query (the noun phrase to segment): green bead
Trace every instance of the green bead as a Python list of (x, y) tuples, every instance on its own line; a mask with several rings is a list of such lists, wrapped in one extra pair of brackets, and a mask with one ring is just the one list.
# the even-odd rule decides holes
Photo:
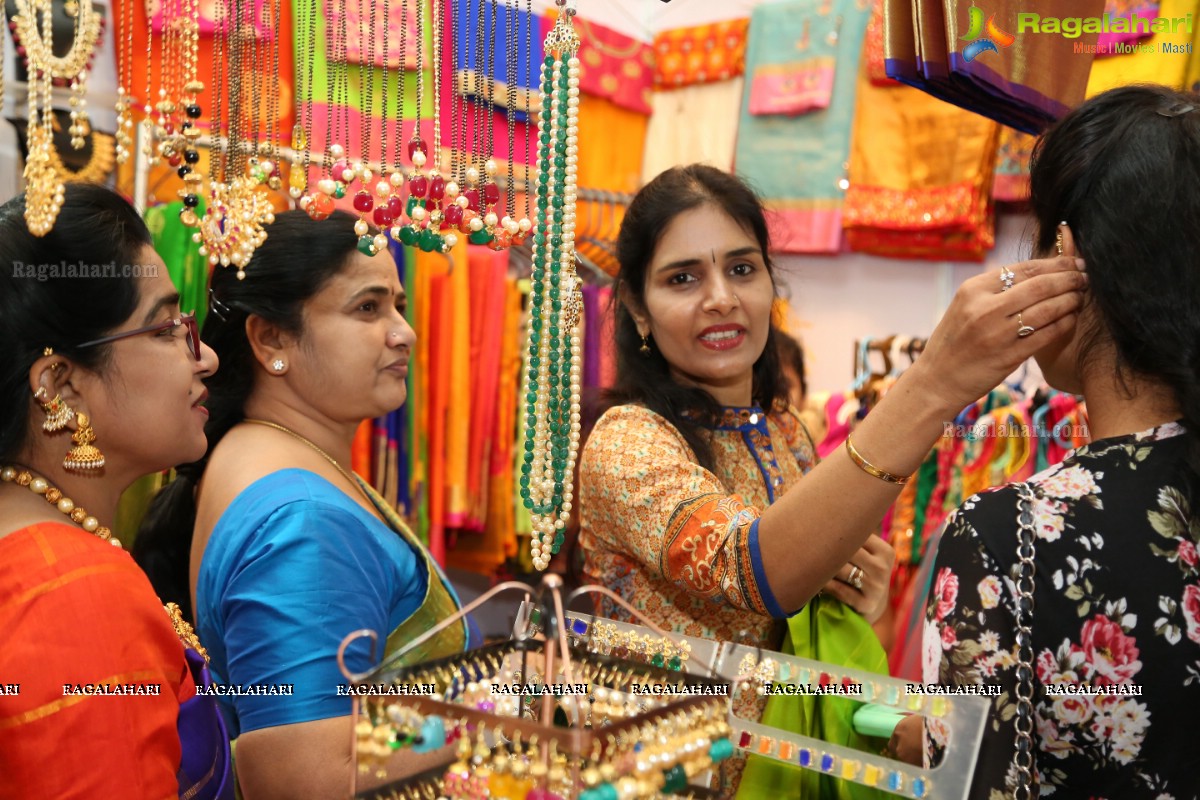
[(544, 64), (548, 66), (553, 66), (555, 60), (554, 56), (550, 55), (546, 55), (543, 61)]
[(661, 792), (665, 794), (673, 794), (681, 791), (686, 788), (687, 782), (686, 773), (681, 765), (677, 765), (667, 770), (663, 773), (664, 781)]
[(405, 209), (405, 214), (411, 218), (413, 211), (420, 202), (420, 199), (414, 196), (410, 196), (406, 202)]
[(375, 247), (373, 237), (369, 235), (362, 235), (357, 242), (357, 249), (362, 253), (369, 256), (374, 256), (377, 251)]
[(430, 229), (426, 228), (419, 233), (418, 238), (418, 245), (420, 249), (426, 252), (432, 252), (438, 245), (438, 237), (436, 233)]
[(665, 665), (665, 659), (662, 653), (655, 653), (651, 659), (651, 663), (656, 667), (663, 668)]
[(521, 471), (524, 476), (528, 476), (531, 472), (531, 465), (528, 463), (522, 463), (521, 467)]
[(710, 759), (715, 763), (731, 758), (734, 752), (734, 748), (731, 742), (728, 738), (722, 738), (712, 742), (709, 750)]
[(531, 319), (531, 326), (534, 331), (541, 332), (543, 323), (541, 319)]
[(522, 475), (519, 480), (520, 486), (523, 489), (528, 489), (529, 487), (530, 480), (528, 475)]
[(524, 449), (528, 452), (532, 452), (534, 449), (534, 442), (531, 440), (526, 440), (524, 444)]
[(678, 656), (673, 656), (668, 663), (668, 668), (673, 671), (680, 671), (682, 667), (682, 659)]
[(470, 243), (478, 245), (485, 245), (494, 239), (494, 235), (485, 229), (480, 229), (482, 230), (472, 232), (468, 238)]
[(523, 501), (523, 506), (528, 510), (533, 510), (534, 505), (532, 501), (533, 500), (525, 499)]
[(335, 198), (340, 199), (344, 197), (346, 193), (346, 188), (344, 184), (338, 182), (335, 187), (333, 195)]

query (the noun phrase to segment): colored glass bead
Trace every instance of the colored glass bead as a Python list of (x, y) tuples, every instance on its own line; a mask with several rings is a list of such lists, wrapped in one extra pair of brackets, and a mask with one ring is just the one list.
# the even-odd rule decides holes
[(472, 232), (469, 236), (468, 239), (470, 243), (480, 245), (485, 245), (489, 243), (493, 237), (493, 234), (489, 233), (486, 229), (480, 229), (482, 230)]
[(739, 747), (746, 750), (750, 745), (753, 737), (749, 731), (744, 731), (740, 734), (739, 741)]
[(892, 771), (888, 774), (887, 781), (887, 787), (890, 791), (897, 792), (901, 790), (903, 786), (903, 774), (897, 771)]
[(190, 165), (183, 164), (178, 167), (177, 173), (180, 178), (184, 178), (193, 171)]
[(498, 185), (493, 182), (484, 183), (483, 190), (483, 201), (488, 205), (494, 205), (499, 202), (500, 196), (500, 191)]
[(667, 794), (675, 793), (683, 790), (687, 785), (687, 777), (683, 765), (675, 765), (663, 773), (664, 783), (661, 792)]
[(333, 196), (338, 199), (340, 199), (344, 197), (346, 193), (347, 189), (346, 185), (340, 182), (338, 182), (335, 187)]
[(788, 761), (792, 759), (794, 751), (794, 746), (791, 742), (781, 741), (779, 744), (779, 751), (778, 755), (781, 760)]
[(586, 635), (588, 631), (588, 625), (586, 621), (579, 619), (572, 620), (571, 629), (574, 634), (581, 636)]
[(415, 153), (419, 151), (426, 156), (428, 155), (427, 147), (423, 140), (418, 137), (414, 137), (408, 144), (406, 150), (409, 161), (412, 161)]
[(445, 188), (446, 182), (444, 178), (439, 175), (432, 178), (429, 183), (429, 197), (436, 200), (441, 200), (445, 194)]
[(418, 236), (418, 244), (421, 249), (426, 252), (433, 252), (440, 244), (436, 233), (427, 228), (420, 232)]
[(187, 194), (182, 198), (183, 206), (195, 209), (199, 203), (199, 199), (197, 195), (193, 194)]
[(919, 798), (923, 798), (926, 796), (928, 789), (925, 779), (921, 777), (917, 777), (913, 779), (912, 790), (915, 797)]
[(185, 112), (188, 117), (192, 119), (200, 118), (201, 114), (201, 109), (199, 105), (191, 104), (186, 107)]
[(321, 192), (315, 192), (310, 196), (311, 200), (306, 210), (310, 217), (315, 220), (323, 220), (328, 218), (335, 208), (334, 199)]
[(822, 755), (820, 762), (820, 769), (824, 772), (831, 772), (835, 766), (835, 757), (831, 754), (827, 753)]
[(677, 671), (681, 670), (682, 666), (682, 659), (678, 656), (673, 656), (668, 664), (668, 668), (673, 671)]
[(398, 195), (391, 195), (387, 200), (386, 204), (389, 212), (394, 220), (398, 219), (404, 214), (405, 210), (404, 202)]
[(364, 254), (372, 256), (377, 253), (374, 243), (374, 237), (368, 234), (360, 237), (357, 244), (357, 249)]
[(388, 227), (393, 223), (394, 219), (387, 205), (380, 205), (374, 209), (373, 215), (373, 219), (377, 227), (384, 228)]
[(662, 653), (655, 653), (651, 659), (651, 663), (656, 667), (661, 668), (665, 666), (665, 662), (664, 657)]
[(798, 763), (803, 767), (809, 767), (812, 762), (812, 751), (808, 748), (801, 748), (798, 754)]
[(728, 759), (734, 754), (734, 747), (727, 737), (715, 740), (711, 743), (709, 751), (710, 759), (715, 763)]
[(856, 760), (852, 759), (848, 759), (843, 762), (841, 773), (842, 778), (848, 780), (853, 780), (857, 775), (861, 764)]
[(454, 227), (459, 227), (463, 219), (463, 209), (454, 203), (445, 207), (442, 215), (447, 226)]
[(868, 764), (865, 768), (863, 778), (863, 782), (865, 785), (873, 787), (877, 785), (880, 772), (879, 768), (873, 765)]
[(353, 200), (353, 207), (359, 212), (364, 214), (372, 209), (374, 205), (374, 200), (370, 193), (365, 191), (358, 191)]
[(424, 199), (428, 193), (429, 185), (428, 178), (423, 175), (413, 175), (409, 180), (409, 189), (412, 197)]
[(480, 193), (478, 189), (472, 188), (461, 193), (468, 199), (468, 208), (477, 213), (481, 210), (480, 199)]
[(353, 182), (355, 176), (354, 171), (348, 161), (343, 159), (335, 162), (331, 170), (331, 176), (333, 180), (346, 184)]
[(410, 226), (401, 227), (399, 234), (400, 241), (407, 246), (411, 246), (416, 245), (418, 233)]

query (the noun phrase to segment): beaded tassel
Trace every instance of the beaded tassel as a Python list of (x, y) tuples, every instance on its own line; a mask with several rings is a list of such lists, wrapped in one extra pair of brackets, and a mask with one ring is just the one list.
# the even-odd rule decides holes
[(572, 480), (578, 448), (579, 430), (580, 341), (578, 327), (582, 309), (582, 297), (575, 269), (574, 235), (575, 229), (579, 60), (575, 57), (580, 41), (571, 23), (572, 11), (564, 9), (546, 40), (542, 74), (537, 163), (537, 207), (534, 239), (530, 326), (525, 378), (526, 422), (525, 451), (520, 480), (523, 503), (531, 513), (533, 528), (531, 555), (536, 569), (545, 569), (563, 542), (563, 532), (572, 508)]

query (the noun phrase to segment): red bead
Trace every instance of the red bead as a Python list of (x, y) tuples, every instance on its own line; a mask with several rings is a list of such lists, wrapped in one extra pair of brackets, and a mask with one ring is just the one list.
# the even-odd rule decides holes
[(483, 200), (488, 206), (495, 205), (500, 200), (500, 191), (498, 185), (493, 182), (489, 182), (483, 185)]
[(310, 217), (315, 220), (322, 220), (328, 218), (335, 208), (334, 200), (329, 195), (318, 191), (311, 194), (311, 201), (306, 210)]
[(168, 158), (168, 162), (171, 167), (179, 167), (182, 162), (182, 158), (179, 154), (175, 154)]
[(819, 684), (821, 687), (825, 687), (829, 685), (832, 679), (828, 673), (822, 672), (819, 678)]
[(416, 175), (409, 179), (409, 189), (412, 196), (419, 198), (425, 198), (428, 192), (429, 184), (428, 179), (422, 175)]
[(407, 154), (410, 161), (413, 159), (414, 153), (418, 151), (427, 156), (428, 154), (426, 145), (423, 140), (418, 137), (414, 137), (407, 145)]
[(439, 200), (444, 197), (445, 181), (441, 176), (436, 176), (431, 179), (429, 190), (429, 196), (434, 199)]
[(395, 219), (387, 205), (380, 205), (374, 209), (373, 218), (377, 227), (384, 228), (389, 227)]
[(374, 204), (372, 196), (369, 192), (363, 191), (359, 191), (355, 196), (353, 200), (353, 205), (355, 209), (361, 213), (365, 213), (371, 210)]
[(748, 748), (752, 740), (752, 734), (748, 731), (743, 731), (740, 736), (739, 743), (739, 747), (743, 749)]
[(468, 207), (470, 210), (478, 212), (481, 208), (480, 203), (480, 193), (478, 189), (469, 189), (462, 193), (468, 200)]
[(345, 160), (343, 159), (336, 162), (333, 166), (331, 173), (332, 179), (349, 185), (354, 179), (354, 172), (352, 166)]
[(427, 199), (425, 203), (425, 207), (427, 211), (432, 212), (440, 210), (440, 205), (437, 200), (433, 199)]
[(444, 219), (447, 225), (456, 227), (462, 222), (463, 216), (463, 209), (456, 204), (449, 204), (444, 211)]
[(404, 202), (398, 195), (391, 195), (387, 201), (387, 208), (393, 220), (401, 219), (404, 211)]

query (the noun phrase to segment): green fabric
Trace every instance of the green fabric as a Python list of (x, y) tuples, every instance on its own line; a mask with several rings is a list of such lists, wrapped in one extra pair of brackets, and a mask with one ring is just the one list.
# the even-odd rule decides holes
[[(208, 307), (207, 290), (209, 267), (207, 259), (199, 254), (200, 244), (193, 241), (192, 237), (196, 229), (184, 225), (178, 218), (183, 205), (180, 200), (147, 209), (144, 218), (152, 236), (155, 250), (163, 259), (171, 279), (180, 294), (180, 310), (185, 313), (195, 313), (198, 325), (203, 326)], [(201, 217), (204, 212), (204, 205), (202, 201), (195, 211)]]
[[(788, 631), (781, 649), (783, 653), (883, 675), (888, 675), (887, 657), (876, 635), (865, 619), (851, 608), (832, 598), (817, 596), (801, 611), (788, 620)], [(858, 735), (852, 727), (852, 715), (864, 703), (847, 698), (832, 696), (777, 696), (769, 697), (761, 721), (764, 725), (809, 736), (869, 753), (879, 753), (887, 741)], [(875, 800), (888, 796), (883, 791), (848, 782), (762, 756), (749, 755), (737, 795), (738, 800), (778, 800), (783, 797), (810, 800)]]

